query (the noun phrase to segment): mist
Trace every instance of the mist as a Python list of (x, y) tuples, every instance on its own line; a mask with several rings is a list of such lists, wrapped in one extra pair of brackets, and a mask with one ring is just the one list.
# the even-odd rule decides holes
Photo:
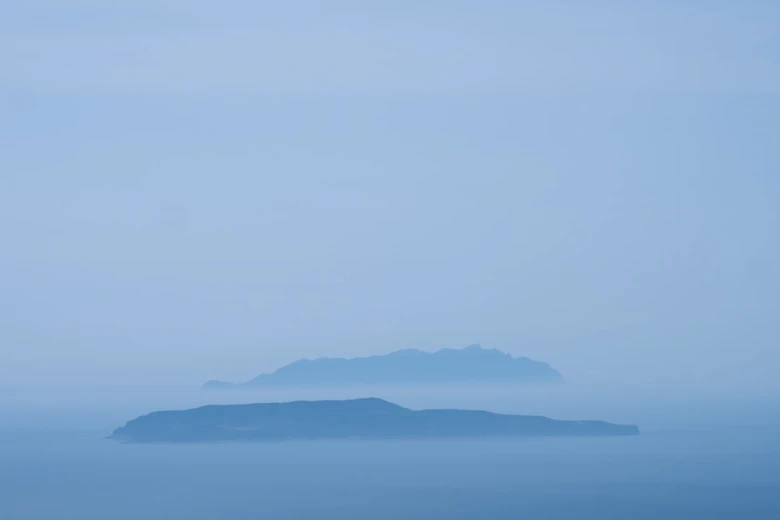
[[(355, 518), (734, 519), (773, 520), (780, 517), (780, 327), (780, 126), (780, 4), (771, 2), (487, 1), (360, 2), (355, 0), (254, 2), (44, 0), (4, 4), (0, 25), (0, 513), (2, 520), (185, 518)], [(115, 429), (144, 414), (222, 404), (338, 400), (377, 397), (414, 410), (445, 408), (638, 426), (640, 435), (455, 439), (369, 439), (128, 445), (107, 439)], [(458, 349), (474, 343), (549, 364), (565, 380), (559, 384), (394, 384), (266, 387), (205, 391), (206, 380), (242, 382), (301, 359), (374, 356), (404, 349)]]
[(777, 124), (780, 113), (776, 6), (761, 1), (746, 7), (718, 1), (638, 6), (628, 2), (594, 2), (592, 6), (542, 7), (531, 2), (427, 3), (412, 11), (337, 1), (331, 11), (308, 1), (288, 8), (267, 3), (133, 2), (108, 7), (85, 1), (66, 11), (46, 2), (11, 5), (2, 35), (2, 187), (0, 191), (2, 384), (198, 385), (208, 379), (243, 380), (303, 357), (371, 355), (404, 348), (436, 349), (477, 343), (551, 363), (569, 380), (671, 386), (692, 384), (736, 390), (744, 384), (777, 392), (779, 283)]

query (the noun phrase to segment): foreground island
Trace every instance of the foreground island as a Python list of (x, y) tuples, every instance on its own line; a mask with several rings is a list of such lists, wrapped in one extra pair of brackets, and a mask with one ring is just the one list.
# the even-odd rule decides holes
[(611, 436), (638, 435), (639, 429), (632, 425), (620, 425), (599, 421), (566, 421), (537, 416), (505, 415), (481, 411), (455, 410), (411, 410), (377, 398), (338, 401), (306, 401), (236, 405), (211, 405), (189, 410), (155, 412), (135, 419), (114, 431), (109, 439), (134, 443), (175, 443), (241, 441), (265, 441), (360, 438), (364, 439), (488, 437), (569, 436)]

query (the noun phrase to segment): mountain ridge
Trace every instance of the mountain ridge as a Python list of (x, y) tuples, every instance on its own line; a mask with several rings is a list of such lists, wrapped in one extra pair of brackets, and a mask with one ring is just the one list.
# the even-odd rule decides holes
[(211, 389), (268, 386), (363, 384), (502, 382), (562, 382), (562, 376), (548, 364), (525, 357), (516, 357), (496, 349), (486, 349), (476, 344), (460, 349), (446, 348), (433, 352), (411, 349), (398, 350), (385, 354), (351, 358), (330, 358), (302, 359), (289, 363), (270, 373), (263, 373), (244, 383), (232, 383), (220, 381), (209, 381), (204, 386)]
[(639, 427), (591, 420), (580, 421), (556, 420), (541, 416), (499, 414), (481, 410), (438, 409), (414, 410), (377, 398), (363, 398), (347, 400), (312, 401), (295, 401), (283, 403), (261, 403), (234, 405), (209, 405), (187, 410), (154, 412), (134, 419), (114, 431), (108, 439), (132, 443), (169, 443), (343, 439), (475, 438), (496, 437), (573, 436), (622, 436), (639, 434)]

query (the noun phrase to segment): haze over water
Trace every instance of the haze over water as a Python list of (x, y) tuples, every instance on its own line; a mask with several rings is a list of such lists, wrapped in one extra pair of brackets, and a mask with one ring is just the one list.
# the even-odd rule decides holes
[[(762, 519), (780, 519), (780, 240), (780, 31), (780, 3), (767, 1), (642, 2), (611, 0), (567, 2), (425, 0), (420, 2), (127, 0), (8, 1), (0, 20), (0, 520), (301, 518)], [(640, 425), (636, 438), (319, 442), (127, 446), (105, 440), (114, 428), (143, 413), (202, 405), (373, 396), (413, 408), (466, 408)], [(207, 393), (199, 388), (206, 380), (245, 381), (300, 358), (369, 356), (401, 349), (461, 348), (472, 343), (547, 362), (567, 380), (556, 386), (455, 385), (286, 388)]]
[[(23, 408), (9, 405), (8, 394), (1, 401), (0, 460), (1, 517), (22, 520), (58, 518), (99, 519), (103, 518), (132, 519), (267, 517), (283, 519), (326, 518), (516, 518), (525, 514), (533, 518), (774, 519), (780, 507), (780, 455), (778, 418), (763, 416), (767, 409), (777, 409), (778, 402), (729, 403), (702, 399), (675, 405), (672, 399), (637, 395), (623, 399), (600, 396), (575, 397), (573, 390), (550, 396), (549, 391), (508, 389), (467, 392), (373, 388), (373, 392), (410, 407), (461, 406), (515, 413), (533, 413), (543, 408), (550, 416), (562, 418), (604, 418), (617, 421), (635, 421), (644, 427), (639, 437), (496, 440), (394, 441), (327, 441), (233, 444), (164, 445), (124, 445), (103, 439), (116, 425), (150, 410), (195, 406), (207, 402), (247, 402), (311, 398), (311, 390), (214, 393), (206, 394), (194, 389), (93, 388), (58, 392), (58, 401), (50, 393), (26, 394)], [(351, 397), (356, 390), (329, 389), (319, 396), (325, 398)]]

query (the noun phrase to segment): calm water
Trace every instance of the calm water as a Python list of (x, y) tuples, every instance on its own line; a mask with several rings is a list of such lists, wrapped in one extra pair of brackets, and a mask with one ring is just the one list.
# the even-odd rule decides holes
[(780, 519), (780, 451), (777, 432), (700, 431), (696, 432), (657, 431), (632, 438), (504, 440), (496, 441), (408, 441), (294, 442), (273, 444), (171, 445), (122, 445), (100, 439), (104, 432), (63, 433), (14, 430), (0, 434), (0, 517), (4, 520), (76, 519), (80, 520), (265, 518), (272, 519), (342, 518), (347, 519), (504, 519)]

